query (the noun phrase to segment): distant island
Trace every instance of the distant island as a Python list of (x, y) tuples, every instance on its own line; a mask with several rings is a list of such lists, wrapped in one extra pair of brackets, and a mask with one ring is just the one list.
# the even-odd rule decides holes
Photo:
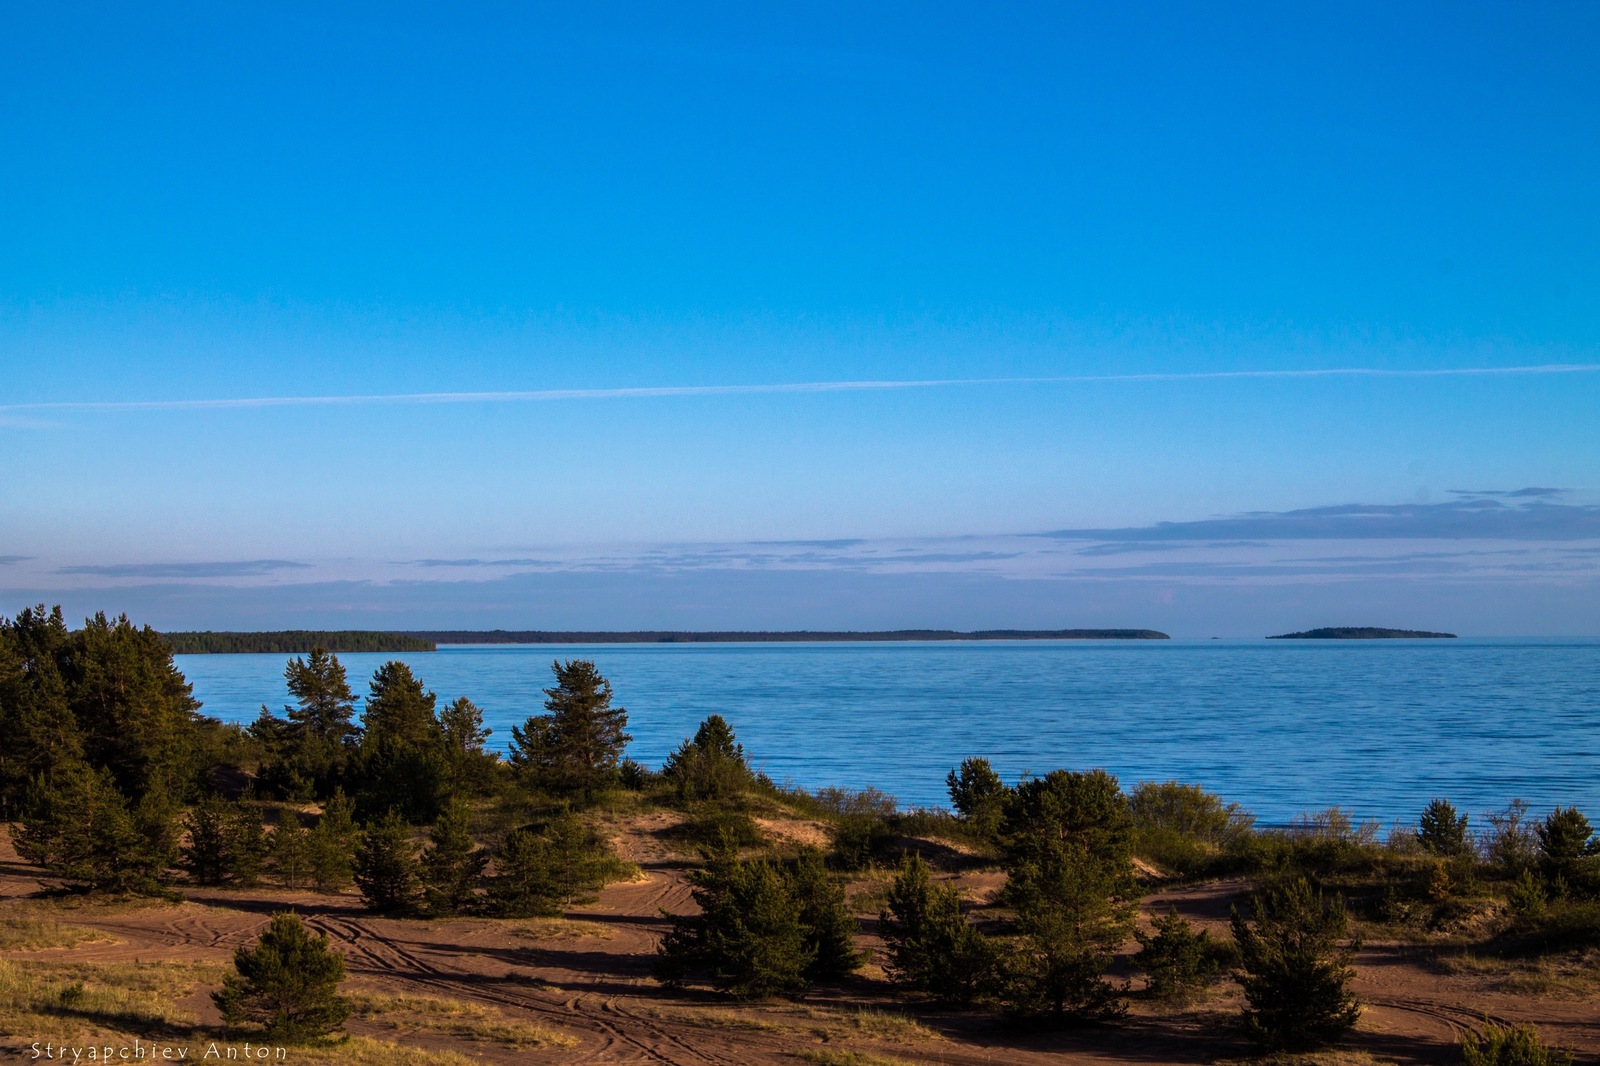
[(433, 631), (408, 631), (402, 635), (445, 645), (464, 644), (551, 644), (834, 642), (1033, 640), (1170, 640), (1168, 634), (1146, 629), (986, 630), (967, 632), (948, 630), (918, 629), (886, 631)]
[(246, 653), (303, 654), (317, 646), (334, 652), (431, 652), (437, 649), (433, 641), (409, 634), (371, 631), (316, 631), (293, 630), (264, 632), (181, 632), (163, 633), (162, 637), (175, 654), (237, 654)]
[(1372, 639), (1417, 638), (1455, 639), (1457, 634), (1449, 633), (1368, 627), (1325, 627), (1299, 632), (1270, 636), (1265, 639)]

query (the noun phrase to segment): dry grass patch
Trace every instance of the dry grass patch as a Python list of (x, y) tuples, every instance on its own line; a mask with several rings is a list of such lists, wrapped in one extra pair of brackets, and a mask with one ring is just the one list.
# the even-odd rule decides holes
[(1591, 951), (1533, 959), (1511, 959), (1465, 953), (1442, 956), (1437, 959), (1438, 966), (1446, 973), (1486, 978), (1492, 981), (1496, 990), (1515, 995), (1549, 995), (1568, 998), (1588, 996), (1600, 989), (1600, 951)]
[(1329, 1049), (1320, 1051), (1299, 1053), (1278, 1053), (1252, 1058), (1225, 1060), (1218, 1060), (1214, 1066), (1396, 1066), (1395, 1060), (1376, 1057), (1364, 1051)]
[(707, 1028), (769, 1032), (799, 1032), (810, 1027), (781, 1022), (757, 1015), (753, 1008), (703, 1008), (666, 1006), (645, 1004), (637, 1008), (638, 1013), (651, 1017)]
[(223, 968), (212, 964), (178, 962), (101, 964), (50, 960), (0, 960), (0, 1030), (15, 1032), (49, 1032), (62, 1035), (63, 1024), (77, 1023), (78, 1031), (131, 1030), (145, 1034), (191, 1027), (197, 1022), (193, 1015), (176, 1007), (174, 1002), (191, 993), (198, 985), (220, 983)]
[(601, 923), (563, 918), (547, 918), (521, 921), (504, 931), (511, 936), (523, 939), (542, 941), (558, 941), (584, 939), (612, 939), (613, 929)]
[(118, 939), (111, 934), (81, 926), (63, 923), (54, 920), (22, 917), (0, 918), (0, 951), (36, 951), (60, 948), (71, 948), (83, 943), (100, 942), (115, 943)]
[(482, 1066), (480, 1060), (453, 1051), (425, 1049), (367, 1037), (351, 1036), (342, 1039), (295, 1047), (291, 1053), (292, 1061), (299, 1066)]
[(905, 1060), (868, 1052), (837, 1049), (803, 1049), (790, 1053), (796, 1058), (823, 1066), (917, 1066)]
[(542, 1047), (571, 1047), (577, 1045), (577, 1039), (559, 1031), (516, 1020), (491, 1007), (466, 1001), (435, 997), (353, 993), (348, 996), (355, 1017), (399, 1031), (434, 1032), (473, 1041), (499, 1044), (513, 1050)]
[(896, 1043), (908, 1044), (943, 1039), (939, 1033), (908, 1016), (900, 1013), (861, 1008), (855, 1010), (818, 1008), (801, 1008), (802, 1017), (829, 1023), (828, 1035), (859, 1035)]

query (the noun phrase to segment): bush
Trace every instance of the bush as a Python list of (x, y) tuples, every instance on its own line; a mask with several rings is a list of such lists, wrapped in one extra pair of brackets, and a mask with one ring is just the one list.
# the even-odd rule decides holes
[(1600, 852), (1600, 842), (1592, 841), (1593, 829), (1588, 819), (1574, 807), (1563, 808), (1558, 806), (1535, 830), (1539, 846), (1541, 866), (1547, 877), (1571, 880), (1579, 876), (1582, 860)]
[(763, 844), (765, 839), (756, 821), (745, 811), (708, 803), (691, 808), (689, 815), (675, 833), (695, 844), (708, 847), (717, 845), (722, 839), (727, 838), (740, 847), (754, 847)]
[(890, 887), (886, 909), (880, 915), (880, 934), (885, 942), (888, 959), (885, 969), (893, 982), (961, 1006), (969, 1005), (992, 976), (996, 951), (986, 937), (963, 918), (957, 892), (950, 885), (932, 885), (927, 864), (918, 856), (906, 856), (898, 876)]
[(1137, 929), (1135, 935), (1142, 948), (1133, 959), (1134, 967), (1148, 976), (1147, 990), (1152, 997), (1165, 999), (1176, 998), (1204, 985), (1220, 969), (1220, 953), (1206, 930), (1196, 932), (1191, 924), (1173, 909), (1167, 916), (1154, 920), (1152, 933)]
[(1134, 848), (1137, 853), (1164, 868), (1190, 875), (1202, 872), (1214, 857), (1224, 851), (1237, 849), (1249, 836), (1255, 818), (1236, 803), (1229, 803), (1197, 786), (1168, 781), (1139, 783), (1128, 797), (1134, 828)]
[(620, 873), (623, 865), (611, 855), (603, 840), (572, 813), (558, 816), (542, 827), (522, 827), (509, 833), (495, 861), (495, 873), (488, 883), (489, 904), (494, 913), (506, 917), (554, 916), (572, 903), (592, 896), (610, 876)]
[(842, 976), (860, 965), (861, 955), (853, 949), (857, 925), (844, 902), (842, 890), (828, 881), (819, 855), (805, 855), (791, 871), (768, 859), (740, 860), (731, 843), (727, 842), (705, 854), (706, 866), (692, 874), (694, 900), (702, 908), (699, 916), (677, 918), (659, 948), (655, 975), (669, 984), (679, 984), (692, 975), (703, 975), (717, 988), (741, 999), (801, 993), (815, 981)]
[(342, 790), (336, 790), (307, 839), (307, 859), (312, 880), (318, 890), (324, 892), (337, 892), (351, 884), (353, 879), (352, 855), (356, 839), (352, 807)]
[(1456, 809), (1446, 799), (1436, 798), (1429, 803), (1420, 816), (1417, 836), (1418, 842), (1425, 851), (1440, 857), (1451, 858), (1467, 855), (1472, 852), (1467, 815), (1457, 813)]
[(1310, 1050), (1336, 1042), (1359, 1019), (1360, 1007), (1348, 986), (1355, 973), (1349, 966), (1354, 946), (1344, 944), (1348, 923), (1343, 900), (1336, 896), (1329, 902), (1301, 876), (1280, 887), (1264, 891), (1253, 900), (1253, 921), (1247, 922), (1236, 907), (1232, 914), (1232, 932), (1238, 947), (1242, 972), (1238, 977), (1248, 1002), (1243, 1018), (1251, 1037), (1270, 1048), (1289, 1051)]
[(271, 924), (253, 948), (240, 946), (233, 955), (237, 973), (226, 976), (222, 988), (211, 995), (228, 1027), (250, 1022), (262, 1026), (269, 1038), (291, 1042), (307, 1040), (341, 1029), (350, 1008), (337, 989), (345, 974), (344, 959), (330, 950), (326, 935), (312, 936), (298, 916), (288, 912), (273, 915)]
[(415, 905), (419, 893), (418, 866), (407, 823), (397, 812), (392, 811), (383, 821), (368, 827), (361, 835), (354, 859), (354, 879), (369, 908), (382, 912), (405, 911)]
[(1461, 1040), (1462, 1060), (1464, 1066), (1571, 1066), (1574, 1058), (1570, 1052), (1544, 1045), (1533, 1026), (1504, 1027), (1491, 1022), (1486, 1024), (1481, 1038), (1469, 1031), (1464, 1033)]
[(679, 803), (726, 800), (737, 797), (751, 785), (753, 778), (744, 750), (736, 741), (733, 730), (721, 716), (713, 714), (702, 722), (693, 738), (685, 741), (666, 760), (660, 775), (673, 787)]
[(898, 803), (894, 796), (872, 787), (858, 790), (830, 787), (817, 790), (815, 798), (823, 817), (834, 825), (833, 850), (829, 860), (839, 869), (852, 870), (864, 868), (887, 853), (895, 835), (891, 823), (898, 810)]
[(1488, 814), (1487, 818), (1491, 827), (1483, 839), (1484, 859), (1508, 878), (1515, 878), (1524, 870), (1534, 865), (1538, 855), (1538, 839), (1528, 820), (1529, 805), (1524, 800), (1514, 799), (1500, 812)]

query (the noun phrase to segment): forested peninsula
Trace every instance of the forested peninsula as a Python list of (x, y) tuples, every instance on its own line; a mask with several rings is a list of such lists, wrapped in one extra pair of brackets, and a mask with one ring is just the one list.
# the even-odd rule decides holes
[(887, 631), (427, 631), (407, 631), (403, 635), (443, 644), (546, 644), (840, 642), (1016, 640), (1095, 640), (1170, 639), (1166, 633), (1145, 629), (984, 630), (967, 632), (948, 630), (914, 629)]
[(1449, 633), (1367, 627), (1325, 627), (1299, 632), (1270, 636), (1265, 639), (1377, 639), (1428, 638), (1455, 639), (1457, 634)]
[(160, 635), (174, 654), (229, 654), (248, 653), (305, 654), (318, 647), (333, 652), (430, 652), (436, 650), (435, 642), (410, 634), (369, 631), (325, 631), (292, 630), (264, 632), (173, 632)]

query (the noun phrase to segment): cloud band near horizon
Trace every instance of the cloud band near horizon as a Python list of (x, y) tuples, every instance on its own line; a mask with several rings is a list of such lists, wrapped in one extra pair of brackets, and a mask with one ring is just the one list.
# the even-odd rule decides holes
[(1600, 372), (1600, 364), (1539, 364), (1502, 367), (1469, 367), (1404, 369), (1365, 367), (1221, 371), (979, 378), (856, 380), (779, 383), (489, 391), (101, 401), (71, 400), (0, 404), (0, 412), (184, 410), (215, 410), (281, 407), (553, 402), (571, 400), (633, 399), (904, 390), (986, 386), (1164, 382), (1347, 377), (1408, 378), (1582, 374)]

